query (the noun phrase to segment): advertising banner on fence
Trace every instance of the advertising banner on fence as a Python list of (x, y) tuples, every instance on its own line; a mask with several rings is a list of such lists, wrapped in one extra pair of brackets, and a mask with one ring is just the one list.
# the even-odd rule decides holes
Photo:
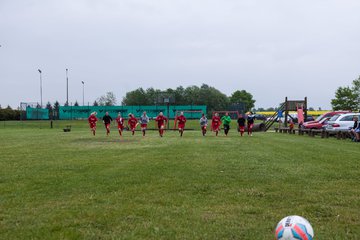
[(185, 116), (190, 119), (193, 118), (200, 118), (202, 113), (206, 113), (207, 109), (205, 105), (179, 105), (169, 106), (163, 105), (159, 106), (153, 105), (155, 106), (60, 106), (59, 111), (59, 119), (65, 120), (66, 119), (84, 119), (88, 118), (91, 113), (96, 111), (98, 115), (98, 119), (105, 115), (105, 112), (108, 112), (111, 117), (115, 119), (119, 112), (123, 117), (127, 118), (130, 113), (134, 114), (138, 119), (145, 110), (150, 118), (155, 118), (161, 111), (166, 116), (168, 116), (168, 107), (169, 109), (169, 117), (174, 119), (178, 112), (183, 111)]

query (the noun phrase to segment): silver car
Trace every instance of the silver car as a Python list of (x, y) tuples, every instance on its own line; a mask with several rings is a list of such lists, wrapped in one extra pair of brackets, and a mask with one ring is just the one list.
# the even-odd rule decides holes
[(354, 117), (358, 117), (360, 120), (360, 113), (347, 113), (345, 114), (337, 114), (330, 118), (330, 119), (327, 124), (325, 129), (328, 131), (336, 132), (339, 131), (347, 131), (351, 128), (352, 128), (354, 124), (354, 120), (353, 119)]

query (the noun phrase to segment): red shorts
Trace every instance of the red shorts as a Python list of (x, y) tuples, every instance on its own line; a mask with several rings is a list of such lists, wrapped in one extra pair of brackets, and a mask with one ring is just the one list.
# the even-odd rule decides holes
[(147, 128), (147, 124), (141, 124), (141, 128)]
[(244, 132), (245, 128), (244, 126), (239, 126), (239, 128), (240, 132)]
[(158, 127), (159, 129), (164, 128), (165, 128), (164, 124), (160, 124), (162, 125), (158, 125)]
[(90, 127), (91, 129), (96, 128), (96, 123), (90, 123)]
[(110, 123), (106, 124), (105, 125), (106, 129), (110, 129)]
[(219, 131), (219, 129), (220, 125), (216, 126), (213, 126), (213, 131)]
[(137, 125), (130, 125), (130, 129), (131, 131), (135, 130), (136, 126)]
[(203, 130), (206, 130), (207, 126), (201, 126), (202, 131)]
[(250, 129), (252, 129), (254, 124), (249, 124), (248, 127)]
[(118, 130), (119, 130), (123, 131), (124, 127), (123, 125), (118, 124)]
[(178, 124), (178, 128), (180, 129), (184, 129), (185, 128), (185, 124)]

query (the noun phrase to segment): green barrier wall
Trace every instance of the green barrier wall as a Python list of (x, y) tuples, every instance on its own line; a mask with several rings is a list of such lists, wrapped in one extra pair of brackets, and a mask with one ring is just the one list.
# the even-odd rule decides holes
[[(148, 116), (152, 118), (156, 117), (159, 113), (159, 112), (163, 112), (165, 116), (168, 116), (167, 106), (60, 106), (59, 111), (59, 119), (63, 120), (68, 119), (84, 119), (88, 118), (91, 113), (96, 111), (98, 118), (100, 118), (105, 115), (105, 112), (109, 112), (109, 114), (112, 118), (116, 118), (119, 112), (120, 112), (123, 117), (127, 118), (129, 113), (133, 113), (136, 117), (140, 117), (144, 110), (146, 111)], [(169, 118), (175, 118), (176, 112), (178, 111), (201, 111), (206, 114), (207, 107), (204, 105), (180, 105), (176, 106), (169, 106)], [(201, 112), (191, 113), (185, 112), (185, 117), (190, 118), (188, 119), (195, 118), (201, 118)]]
[(49, 109), (33, 108), (27, 107), (26, 110), (26, 119), (29, 120), (48, 120), (49, 118)]

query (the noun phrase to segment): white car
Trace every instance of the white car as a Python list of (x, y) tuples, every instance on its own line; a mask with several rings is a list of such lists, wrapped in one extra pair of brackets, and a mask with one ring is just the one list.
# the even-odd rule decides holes
[(330, 118), (330, 119), (327, 124), (325, 129), (328, 131), (336, 132), (339, 131), (347, 131), (354, 126), (354, 121), (353, 119), (356, 115), (360, 120), (360, 113), (347, 113), (345, 114), (337, 114)]

